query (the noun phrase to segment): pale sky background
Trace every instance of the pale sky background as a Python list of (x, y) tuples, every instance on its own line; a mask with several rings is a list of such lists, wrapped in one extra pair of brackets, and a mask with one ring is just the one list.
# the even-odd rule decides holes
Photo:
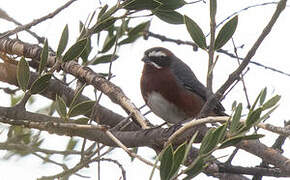
[[(207, 70), (207, 54), (201, 50), (193, 52), (192, 47), (163, 42), (152, 38), (147, 41), (140, 39), (132, 45), (122, 46), (117, 53), (120, 57), (113, 65), (113, 72), (116, 76), (112, 81), (123, 89), (125, 93), (138, 107), (144, 104), (139, 88), (139, 81), (143, 64), (140, 60), (145, 50), (155, 46), (162, 46), (169, 49), (190, 66), (198, 78), (204, 83)], [(267, 122), (279, 126), (283, 126), (283, 121), (289, 119), (290, 95), (290, 77), (250, 64), (250, 70), (245, 77), (251, 103), (252, 103), (262, 88), (268, 87), (268, 97), (278, 94), (282, 96), (279, 107)], [(98, 0), (79, 0), (52, 19), (46, 21), (31, 29), (41, 36), (48, 37), (49, 45), (56, 50), (58, 41), (65, 23), (69, 25), (70, 45), (74, 42), (78, 34), (79, 21), (85, 21), (88, 15), (101, 6)], [(290, 10), (288, 6), (281, 15), (270, 34), (263, 43), (252, 60), (288, 73), (290, 65), (289, 54)], [(276, 5), (269, 5), (250, 9), (240, 13), (238, 27), (234, 39), (237, 46), (244, 44), (244, 48), (238, 50), (239, 56), (244, 57), (274, 12)], [(62, 171), (59, 167), (52, 165), (41, 165), (42, 161), (34, 156), (22, 158), (13, 157), (10, 161), (0, 160), (1, 180), (22, 179), (34, 179), (38, 177), (52, 175)], [(0, 8), (6, 11), (11, 17), (24, 24), (48, 14), (65, 3), (65, 0), (52, 0), (48, 1), (30, 0), (23, 1), (15, 0), (1, 0)], [(151, 171), (150, 167), (137, 160), (130, 164), (130, 158), (124, 151), (114, 150), (108, 157), (119, 160), (127, 171), (127, 179), (148, 179)], [(150, 31), (176, 39), (192, 40), (186, 30), (185, 25), (170, 25), (153, 16)], [(180, 8), (180, 12), (189, 16), (197, 22), (206, 34), (209, 32), (209, 19), (208, 4), (199, 3)], [(217, 19), (218, 23), (234, 12), (248, 6), (271, 1), (251, 0), (236, 1), (228, 0), (218, 0)], [(237, 66), (237, 61), (221, 54), (214, 72), (214, 88), (218, 89), (228, 76)], [(232, 101), (236, 100), (246, 106), (244, 95), (240, 82), (235, 88), (222, 103), (230, 114)], [(101, 168), (102, 179), (119, 179), (122, 171), (114, 164), (105, 162)], [(45, 148), (62, 150), (66, 145), (66, 138), (43, 133), (44, 137), (50, 137), (44, 144)], [(260, 159), (242, 152), (243, 156), (237, 155), (233, 162), (235, 164), (252, 166), (261, 163)], [(92, 164), (89, 168), (78, 172), (91, 177), (90, 179), (95, 179), (97, 174), (96, 164)], [(277, 135), (261, 131), (268, 135), (260, 140), (268, 146), (272, 145)], [(104, 97), (101, 102), (107, 107), (115, 109), (119, 113), (125, 115), (121, 108), (114, 104)], [(139, 148), (140, 154), (151, 161), (155, 154), (148, 148)], [(15, 28), (14, 24), (0, 19), (0, 32)], [(19, 33), (19, 39), (25, 42), (36, 43), (35, 39), (25, 33)], [(0, 106), (10, 106), (10, 101), (3, 91), (0, 91), (1, 102)], [(50, 101), (40, 98), (30, 110), (45, 104)], [(285, 155), (290, 158), (289, 146), (290, 148), (289, 138), (284, 145)], [(96, 67), (95, 72), (107, 72), (108, 64)], [(232, 148), (217, 152), (216, 156), (230, 155)], [(159, 119), (151, 113), (147, 118), (157, 124), (163, 121), (153, 121)], [(232, 43), (227, 43), (222, 49), (233, 51)], [(86, 88), (86, 95), (93, 98), (92, 88)], [(71, 156), (71, 162), (77, 163), (79, 158)], [(0, 141), (4, 140), (6, 136), (5, 132), (0, 135)], [(107, 3), (111, 4), (116, 1), (100, 1), (104, 4)], [(159, 179), (159, 173), (155, 172), (154, 179)], [(54, 160), (62, 160), (60, 156), (55, 156)], [(0, 87), (6, 87), (7, 84), (0, 83)], [(73, 175), (71, 179), (82, 179)], [(5, 151), (0, 151), (0, 156), (4, 155)], [(207, 177), (202, 174), (199, 179)], [(143, 19), (137, 19), (137, 24)]]

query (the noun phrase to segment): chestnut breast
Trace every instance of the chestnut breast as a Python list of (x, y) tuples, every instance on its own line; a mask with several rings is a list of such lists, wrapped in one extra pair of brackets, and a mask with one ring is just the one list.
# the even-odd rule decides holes
[(150, 64), (144, 64), (143, 72), (141, 80), (141, 92), (144, 99), (146, 103), (151, 109), (155, 114), (159, 116), (166, 121), (173, 123), (177, 123), (191, 117), (195, 117), (200, 111), (205, 102), (202, 98), (193, 92), (189, 91), (181, 85), (172, 73), (169, 67), (164, 67), (159, 69)]

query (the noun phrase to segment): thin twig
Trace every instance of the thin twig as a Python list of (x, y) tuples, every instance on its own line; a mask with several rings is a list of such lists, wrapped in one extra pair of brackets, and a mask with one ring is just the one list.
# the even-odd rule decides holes
[(182, 134), (188, 129), (201, 124), (209, 123), (224, 122), (228, 120), (229, 120), (229, 118), (228, 116), (224, 116), (214, 117), (209, 116), (209, 117), (197, 119), (194, 119), (184, 124), (183, 125), (183, 126), (173, 133), (168, 139), (164, 146), (165, 147), (166, 147), (171, 143), (172, 143), (175, 138), (176, 140), (176, 137)]
[(72, 150), (61, 151), (45, 149), (40, 148), (26, 145), (27, 144), (23, 144), (7, 143), (0, 143), (0, 149), (5, 150), (16, 150), (18, 149), (23, 151), (34, 152), (39, 152), (47, 154), (52, 154), (69, 155), (77, 155), (81, 154), (81, 152)]
[[(243, 73), (241, 73), (240, 77), (243, 86), (244, 92), (246, 98), (247, 104), (247, 108), (250, 109), (251, 105), (249, 100), (249, 96), (248, 95), (247, 90), (244, 79)], [(231, 38), (233, 46), (234, 46), (234, 51), (237, 58), (237, 62), (240, 67), (240, 60), (238, 55), (236, 46), (233, 38)]]
[(138, 155), (130, 150), (119, 140), (109, 131), (108, 130), (104, 132), (120, 147), (126, 152), (127, 152), (129, 156), (134, 157), (138, 159), (148, 165), (153, 166), (154, 166), (154, 163), (151, 162)]
[(4, 34), (0, 36), (0, 39), (11, 36), (12, 35), (21, 31), (26, 30), (50, 18), (52, 18), (64, 9), (71, 5), (74, 2), (78, 0), (71, 0), (69, 1), (62, 6), (57, 9), (51, 13), (49, 13), (49, 14), (38, 19), (34, 20), (31, 22), (25, 25), (21, 26), (18, 27), (13, 30), (10, 30), (3, 33)]

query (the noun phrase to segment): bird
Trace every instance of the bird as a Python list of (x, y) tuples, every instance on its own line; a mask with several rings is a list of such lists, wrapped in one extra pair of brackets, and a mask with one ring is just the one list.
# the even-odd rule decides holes
[[(190, 67), (177, 57), (168, 49), (161, 47), (154, 47), (145, 51), (142, 60), (144, 64), (140, 82), (141, 93), (146, 104), (151, 110), (155, 114), (167, 122), (173, 124), (179, 124), (185, 122), (190, 118), (194, 118), (198, 115), (206, 101), (214, 94), (198, 80)], [(216, 105), (208, 115), (219, 116), (227, 115), (224, 112), (225, 110), (222, 104), (214, 97), (213, 103)]]

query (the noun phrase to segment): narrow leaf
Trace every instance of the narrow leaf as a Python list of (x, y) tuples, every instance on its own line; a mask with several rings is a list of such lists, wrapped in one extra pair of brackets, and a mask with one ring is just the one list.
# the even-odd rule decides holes
[(66, 47), (68, 42), (69, 34), (68, 26), (67, 24), (64, 28), (60, 39), (59, 42), (56, 54), (57, 54), (57, 57), (60, 57), (64, 51)]
[(30, 89), (30, 93), (33, 94), (41, 93), (48, 85), (52, 75), (50, 74), (46, 74), (40, 77), (35, 81), (33, 83)]
[(144, 30), (148, 29), (148, 26), (150, 26), (150, 21), (145, 21), (147, 22), (144, 22), (131, 29), (128, 33), (128, 37), (129, 36), (135, 35), (141, 33), (139, 34), (143, 34)]
[(112, 48), (116, 41), (117, 37), (115, 35), (111, 37), (108, 37), (104, 43), (103, 48), (100, 53), (104, 53), (108, 51)]
[(220, 147), (218, 148), (220, 149), (225, 148), (227, 147), (236, 145), (238, 143), (243, 140), (253, 140), (258, 139), (264, 136), (265, 135), (257, 134), (253, 134), (255, 135), (241, 136), (236, 136), (229, 139), (222, 143)]
[(70, 140), (67, 145), (66, 150), (70, 151), (74, 149), (77, 144), (78, 141), (73, 138), (70, 138)]
[(108, 8), (108, 6), (106, 3), (99, 12), (98, 15), (97, 19), (100, 19), (104, 14)]
[(76, 103), (83, 90), (86, 86), (86, 84), (85, 84), (79, 89), (78, 90), (75, 94), (70, 104), (69, 108), (72, 108)]
[(118, 55), (108, 54), (109, 55), (105, 55), (98, 57), (95, 58), (91, 61), (93, 61), (92, 65), (94, 65), (102, 63), (109, 63), (114, 61), (118, 58), (120, 57)]
[(113, 17), (111, 17), (109, 18), (104, 20), (96, 24), (92, 29), (92, 33), (98, 33), (107, 28), (113, 24), (114, 24), (117, 19)]
[(57, 96), (56, 97), (56, 110), (60, 116), (60, 117), (65, 118), (67, 114), (66, 105), (64, 101), (61, 97)]
[(185, 15), (184, 17), (184, 21), (186, 25), (188, 31), (190, 35), (193, 40), (200, 48), (205, 49), (207, 48), (205, 36), (201, 29), (196, 22), (195, 22), (187, 16)]
[(65, 62), (66, 62), (74, 59), (80, 56), (84, 49), (86, 45), (87, 41), (87, 39), (82, 39), (84, 40), (81, 40), (77, 42), (72, 46), (71, 46), (68, 50), (64, 55), (62, 59), (64, 63)]
[(26, 61), (24, 57), (22, 57), (18, 63), (17, 66), (17, 79), (19, 87), (24, 91), (26, 91), (30, 77), (29, 65), (27, 61)]
[(261, 117), (258, 123), (265, 120), (270, 117), (271, 113), (273, 113), (276, 109), (278, 106), (278, 105), (274, 107)]
[(124, 39), (117, 44), (120, 45), (132, 43), (134, 42), (139, 38), (143, 36), (139, 34), (134, 34), (136, 35), (132, 35), (127, 38)]
[(88, 38), (87, 42), (83, 51), (80, 56), (82, 58), (83, 62), (87, 62), (88, 58), (89, 54), (90, 55), (92, 48), (91, 44), (91, 40), (92, 39)]
[(250, 112), (246, 120), (246, 127), (251, 127), (257, 123), (260, 118), (261, 113), (263, 109), (261, 108), (259, 108), (255, 110), (251, 113)]
[(213, 134), (214, 130), (213, 128), (209, 130), (206, 134), (202, 141), (201, 146), (199, 152), (200, 155), (205, 154), (211, 150), (213, 145), (211, 144), (213, 137), (214, 139)]
[(181, 0), (159, 0), (157, 1), (161, 3), (161, 6), (159, 8), (163, 9), (167, 9), (174, 10), (180, 8), (186, 4), (188, 4), (185, 1)]
[(219, 49), (226, 44), (226, 43), (233, 35), (236, 29), (238, 22), (238, 16), (235, 16), (229, 21), (225, 24), (219, 32), (215, 41), (215, 50)]
[(41, 57), (38, 70), (39, 74), (41, 74), (44, 69), (44, 68), (46, 65), (48, 57), (48, 42), (46, 38), (44, 44), (42, 51), (41, 50), (41, 55), (40, 55)]
[(236, 133), (238, 129), (240, 122), (242, 110), (242, 103), (239, 103), (235, 110), (235, 112), (232, 118), (231, 124), (230, 127), (230, 134)]
[(90, 112), (95, 103), (95, 101), (85, 101), (83, 102), (82, 102), (74, 106), (69, 110), (68, 115), (70, 117), (79, 116), (77, 115), (82, 115), (86, 114)]
[(97, 18), (101, 21), (102, 21), (112, 16), (115, 12), (119, 10), (120, 6), (118, 5), (116, 5), (114, 6), (105, 12), (99, 17), (101, 18)]
[(167, 148), (162, 155), (161, 159), (160, 168), (160, 176), (161, 180), (167, 180), (169, 179), (169, 175), (173, 165), (173, 150), (172, 145), (168, 146)]
[(260, 102), (259, 102), (261, 106), (264, 102), (267, 94), (267, 88), (265, 87), (261, 92)]
[(237, 103), (236, 99), (232, 104), (232, 111), (234, 111), (236, 107)]
[(249, 110), (249, 113), (251, 113), (255, 108), (262, 94), (263, 90), (262, 89), (257, 97)]
[(124, 9), (131, 10), (142, 10), (146, 9), (148, 10), (152, 10), (156, 8), (161, 6), (161, 3), (157, 1), (151, 0), (128, 0), (126, 1), (122, 4)]
[(183, 16), (179, 13), (177, 11), (169, 10), (156, 10), (158, 11), (154, 11), (153, 14), (157, 16), (160, 19), (170, 24), (182, 24), (184, 23)]
[(188, 144), (184, 143), (182, 144), (175, 150), (173, 158), (173, 165), (169, 175), (169, 178), (173, 177), (178, 171), (184, 158), (187, 145)]
[(202, 141), (202, 144), (199, 153), (199, 155), (203, 155), (208, 153), (214, 149), (217, 145), (220, 142), (224, 139), (227, 126), (227, 123), (224, 124), (216, 129), (212, 130), (212, 132), (208, 135), (209, 137), (205, 140)]
[(277, 95), (273, 97), (269, 100), (262, 106), (263, 110), (269, 109), (270, 108), (274, 106), (278, 103), (281, 98), (281, 96)]

